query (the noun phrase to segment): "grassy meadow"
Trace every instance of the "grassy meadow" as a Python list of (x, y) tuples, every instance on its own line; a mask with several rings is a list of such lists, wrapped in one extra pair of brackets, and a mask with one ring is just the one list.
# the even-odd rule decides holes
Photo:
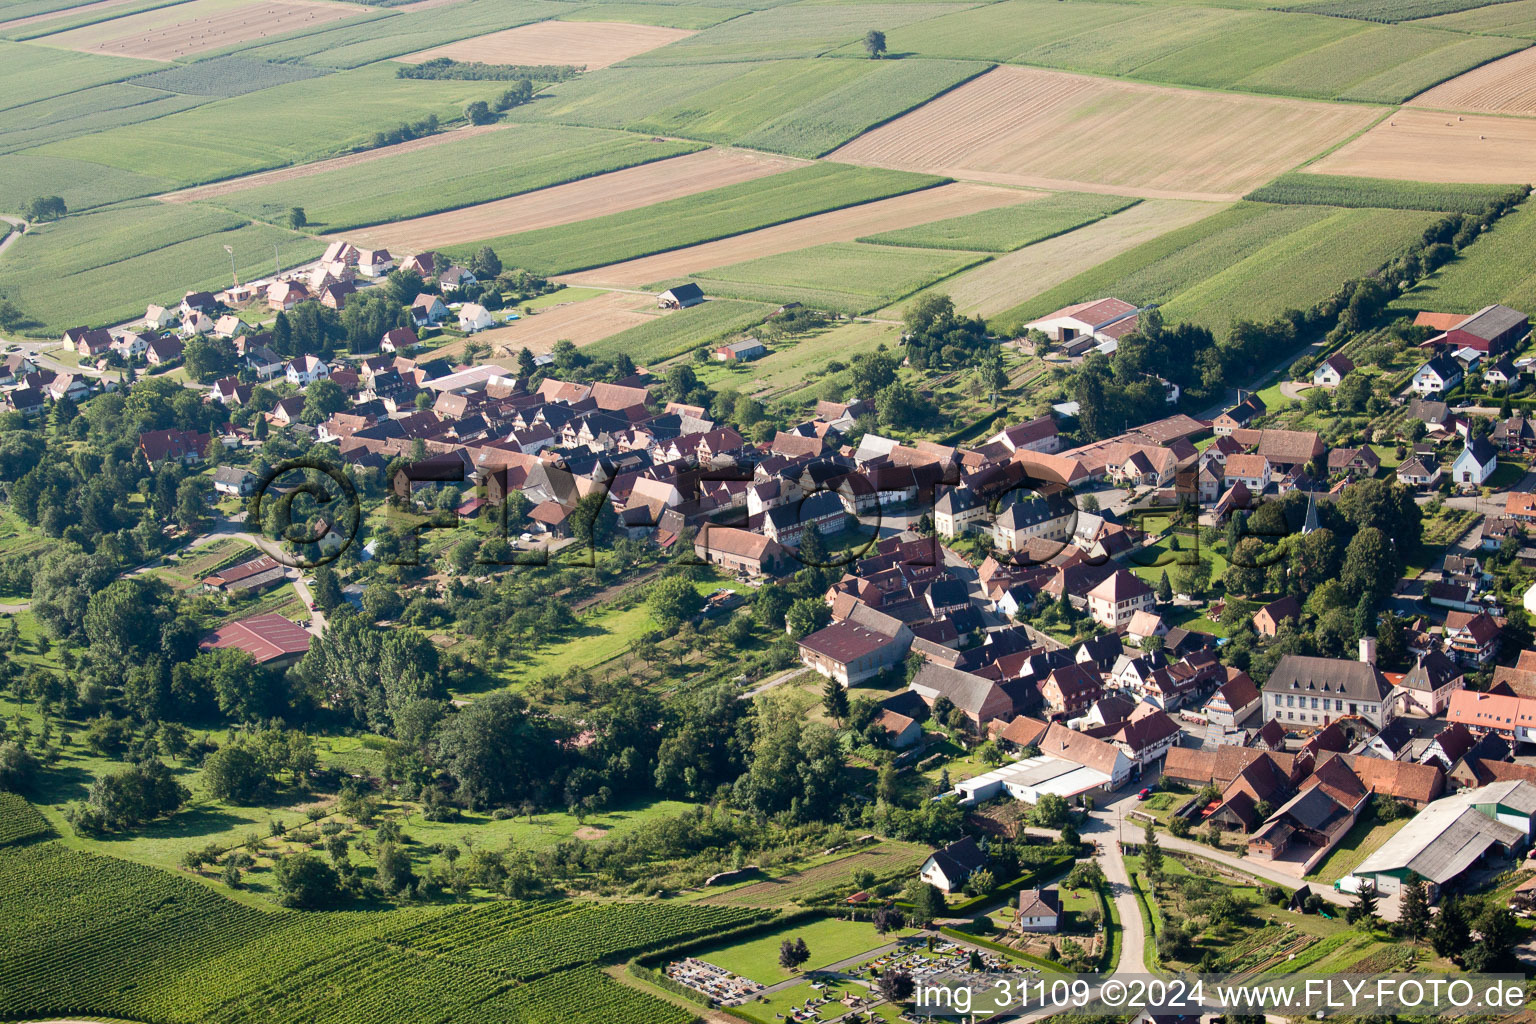
[[(451, 142), (231, 193), (218, 199), (218, 204), (259, 219), (277, 220), (292, 206), (303, 206), (311, 226), (331, 232), (456, 209), (702, 149), (693, 143), (649, 139), (628, 133), (564, 126), (515, 125)], [(430, 190), (420, 187), (423, 180), (433, 180)]]
[(860, 242), (924, 248), (952, 249), (999, 253), (1008, 252), (1078, 228), (1135, 205), (1136, 199), (1084, 193), (1054, 193), (1012, 206), (985, 211), (860, 238)]
[(668, 359), (756, 324), (774, 310), (770, 304), (729, 299), (712, 299), (700, 305), (659, 315), (655, 320), (632, 327), (585, 347), (584, 352), (594, 358), (606, 358), (622, 353), (629, 355), (637, 365), (648, 365)]

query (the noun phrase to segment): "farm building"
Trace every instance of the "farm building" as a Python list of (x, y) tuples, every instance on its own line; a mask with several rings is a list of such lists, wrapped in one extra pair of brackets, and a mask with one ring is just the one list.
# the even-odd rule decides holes
[[(1450, 350), (1468, 348), (1483, 354), (1495, 356), (1512, 348), (1529, 333), (1530, 327), (1527, 315), (1509, 307), (1496, 304), (1485, 307), (1442, 328), (1442, 332), (1430, 338), (1422, 344)], [(1450, 321), (1438, 320), (1429, 326), (1439, 326)]]
[(204, 578), (200, 583), (205, 591), (219, 594), (251, 593), (279, 583), (286, 578), (287, 568), (266, 554), (216, 572)]
[(1433, 802), (1339, 882), (1339, 888), (1351, 893), (1368, 884), (1384, 895), (1397, 892), (1411, 871), (1427, 881), (1433, 895), (1486, 857), (1510, 854), (1528, 842), (1530, 816), (1536, 813), (1536, 786), (1524, 781), (1509, 781), (1460, 792)]
[(705, 299), (702, 289), (696, 284), (689, 282), (664, 291), (658, 297), (658, 309), (679, 309), (688, 308), (702, 303)]
[(277, 666), (289, 665), (299, 660), (308, 649), (312, 635), (298, 624), (280, 615), (268, 613), (253, 616), (230, 623), (204, 636), (199, 645), (202, 650), (235, 648), (249, 653), (258, 664)]
[(718, 361), (726, 362), (735, 361), (748, 361), (761, 358), (767, 354), (767, 349), (761, 342), (754, 338), (748, 338), (740, 341), (717, 347), (714, 352), (714, 358)]
[(798, 644), (802, 663), (824, 676), (835, 679), (845, 687), (862, 682), (900, 664), (905, 657), (912, 641), (912, 632), (903, 624), (893, 619), (896, 629), (884, 632), (847, 619), (807, 635)]
[(1033, 805), (1042, 795), (1051, 794), (1070, 799), (1080, 795), (1113, 788), (1107, 773), (1057, 757), (1038, 756), (1023, 759), (1000, 767), (957, 784), (954, 789), (963, 804), (981, 803), (1004, 794)]
[(1025, 325), (1027, 329), (1043, 331), (1054, 343), (1069, 344), (1082, 339), (1092, 338), (1102, 345), (1117, 345), (1119, 338), (1135, 329), (1140, 309), (1136, 305), (1116, 298), (1105, 298), (1076, 304), (1057, 310)]

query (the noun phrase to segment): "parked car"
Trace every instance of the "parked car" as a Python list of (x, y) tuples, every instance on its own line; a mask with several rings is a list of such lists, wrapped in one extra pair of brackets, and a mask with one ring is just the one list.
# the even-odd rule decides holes
[(1138, 793), (1136, 798), (1140, 801), (1144, 801), (1150, 798), (1152, 791), (1150, 788), (1143, 788)]

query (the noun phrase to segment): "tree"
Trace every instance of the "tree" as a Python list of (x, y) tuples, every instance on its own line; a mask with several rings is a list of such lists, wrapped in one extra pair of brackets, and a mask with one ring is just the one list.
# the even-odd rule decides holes
[(1144, 841), (1141, 852), (1143, 863), (1150, 877), (1156, 880), (1161, 876), (1163, 861), (1162, 851), (1158, 842), (1153, 823), (1149, 820), (1144, 827)]
[(397, 842), (381, 842), (375, 853), (376, 870), (375, 875), (375, 885), (385, 896), (393, 896), (409, 891), (415, 885), (416, 879), (409, 856), (402, 850)]
[(1059, 795), (1047, 793), (1039, 798), (1031, 811), (1029, 817), (1032, 824), (1042, 828), (1059, 828), (1070, 819), (1070, 807), (1065, 799)]
[[(878, 934), (883, 935), (891, 931), (898, 931), (905, 926), (905, 919), (900, 910), (890, 906), (882, 906), (875, 909), (872, 916), (872, 922)], [(868, 885), (860, 887), (867, 890)]]
[(871, 29), (866, 34), (863, 41), (864, 48), (872, 59), (878, 59), (887, 51), (886, 35), (880, 30)]
[(100, 828), (113, 831), (133, 828), (176, 811), (190, 798), (190, 791), (175, 778), (168, 767), (158, 760), (148, 760), (115, 773), (98, 777), (89, 789), (87, 804)]
[(480, 126), (494, 123), (497, 119), (496, 115), (490, 108), (489, 104), (484, 101), (474, 101), (465, 107), (465, 118), (473, 125)]
[(295, 908), (310, 909), (327, 906), (335, 902), (339, 893), (338, 874), (332, 866), (315, 854), (307, 850), (302, 850), (279, 860), (274, 867), (275, 878), (284, 895), (282, 901), (284, 905)]
[(781, 942), (779, 957), (779, 964), (786, 969), (792, 971), (796, 970), (809, 959), (809, 950), (803, 938), (795, 940), (787, 938)]
[(1431, 945), (1437, 955), (1446, 958), (1458, 957), (1465, 953), (1470, 942), (1470, 926), (1463, 903), (1455, 897), (1448, 897), (1442, 903), (1439, 911), (1435, 916), (1429, 931)]
[(830, 610), (822, 599), (813, 597), (800, 599), (791, 604), (786, 613), (786, 627), (789, 634), (794, 640), (799, 640), (823, 627), (830, 618)]
[(1466, 953), (1463, 962), (1467, 970), (1480, 973), (1500, 972), (1517, 968), (1518, 964), (1513, 953), (1516, 943), (1521, 940), (1520, 930), (1513, 913), (1508, 907), (1490, 901), (1474, 923), (1479, 938)]
[(415, 629), (379, 629), (359, 616), (341, 616), (332, 620), (322, 635), (315, 638), (295, 671), (312, 693), (326, 694), (340, 712), (376, 731), (392, 731), (394, 715), (417, 699), (442, 697), (445, 685), (435, 644)]
[(910, 901), (912, 905), (912, 923), (919, 927), (925, 927), (944, 913), (946, 906), (942, 892), (933, 884), (926, 882), (918, 882), (910, 894)]
[(289, 209), (287, 217), (288, 226), (294, 230), (302, 229), (308, 225), (307, 215), (303, 207), (295, 206)]
[(503, 264), (495, 250), (489, 246), (482, 246), (476, 253), (471, 262), (470, 269), (477, 279), (483, 282), (492, 280), (500, 275), (503, 269)]
[(436, 759), (458, 783), (457, 797), (470, 807), (478, 808), (504, 805), (547, 787), (551, 778), (559, 776), (562, 742), (570, 731), (549, 714), (531, 709), (523, 697), (505, 690), (477, 700), (447, 718), (437, 731), (434, 747)]
[(1378, 914), (1378, 898), (1373, 885), (1363, 883), (1355, 892), (1355, 902), (1346, 909), (1346, 918), (1349, 923), (1361, 926), (1365, 930), (1369, 930), (1376, 925)]
[(672, 633), (684, 623), (692, 620), (703, 607), (703, 599), (693, 582), (685, 576), (666, 576), (651, 585), (647, 595), (647, 605), (654, 619), (664, 632)]
[(823, 707), (827, 714), (831, 718), (841, 727), (848, 716), (849, 710), (849, 704), (847, 692), (836, 679), (829, 678), (824, 686), (823, 699)]
[(1156, 599), (1159, 603), (1164, 604), (1170, 603), (1173, 599), (1174, 594), (1168, 573), (1164, 568), (1156, 588)]
[(1398, 923), (1401, 933), (1416, 944), (1428, 933), (1430, 925), (1430, 913), (1427, 886), (1422, 878), (1411, 872), (1409, 878), (1403, 889)]
[(1399, 574), (1396, 551), (1383, 530), (1375, 527), (1366, 527), (1359, 530), (1347, 547), (1343, 565), (1339, 578), (1352, 602), (1367, 595), (1378, 604), (1389, 594)]
[(67, 215), (67, 207), (63, 199), (55, 195), (48, 195), (33, 198), (25, 204), (22, 210), (23, 218), (30, 222), (37, 222), (58, 220)]
[(881, 996), (887, 1000), (894, 1003), (906, 1001), (911, 998), (915, 988), (915, 984), (910, 974), (900, 970), (888, 970), (879, 977), (877, 985)]

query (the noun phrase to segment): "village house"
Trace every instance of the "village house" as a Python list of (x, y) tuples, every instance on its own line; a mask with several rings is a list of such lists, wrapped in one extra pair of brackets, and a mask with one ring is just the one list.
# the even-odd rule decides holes
[(1013, 930), (1023, 933), (1054, 933), (1058, 931), (1060, 918), (1060, 903), (1058, 891), (1053, 888), (1020, 890), (1011, 926)]
[(301, 388), (307, 387), (318, 380), (328, 378), (330, 374), (329, 367), (316, 355), (303, 355), (290, 360), (285, 369), (285, 376), (289, 383)]
[(257, 481), (256, 475), (241, 467), (220, 466), (215, 469), (213, 480), (216, 493), (240, 497), (247, 497), (253, 492)]
[(1447, 649), (1451, 656), (1461, 663), (1474, 666), (1487, 665), (1498, 653), (1501, 630), (1497, 621), (1486, 612), (1449, 611), (1446, 616), (1445, 627), (1445, 637)]
[(1155, 595), (1151, 587), (1139, 578), (1123, 569), (1116, 569), (1113, 573), (1087, 593), (1087, 607), (1093, 619), (1111, 629), (1119, 629), (1127, 625), (1135, 612), (1151, 610), (1155, 604)]
[(1341, 448), (1330, 451), (1327, 458), (1327, 465), (1330, 476), (1352, 475), (1365, 476), (1374, 475), (1381, 465), (1381, 460), (1372, 448), (1366, 446), (1358, 448)]
[(411, 308), (414, 324), (418, 327), (438, 324), (447, 317), (449, 313), (448, 309), (439, 296), (423, 293), (418, 295), (412, 304)]
[(1349, 716), (1360, 717), (1378, 731), (1388, 723), (1396, 712), (1391, 697), (1394, 688), (1372, 662), (1375, 658), (1364, 638), (1362, 642), (1363, 654), (1372, 660), (1353, 661), (1342, 659), (1283, 655), (1263, 687), (1264, 716), (1294, 728), (1303, 726), (1320, 727)]
[(1415, 456), (1409, 458), (1399, 465), (1395, 474), (1398, 481), (1408, 487), (1420, 490), (1434, 487), (1442, 475), (1442, 468), (1437, 459), (1432, 456)]
[(279, 281), (268, 286), (266, 296), (269, 309), (283, 312), (290, 311), (299, 303), (310, 298), (308, 290), (303, 283), (296, 281)]
[(728, 571), (751, 577), (776, 576), (789, 559), (788, 554), (778, 542), (760, 534), (737, 528), (706, 524), (699, 529), (694, 542), (695, 556), (710, 564), (720, 566)]
[(215, 572), (201, 580), (202, 589), (206, 592), (219, 594), (226, 597), (236, 594), (254, 593), (284, 581), (287, 576), (287, 567), (279, 563), (269, 556), (263, 554), (253, 559)]
[(1300, 605), (1294, 596), (1288, 595), (1260, 608), (1253, 616), (1254, 629), (1262, 636), (1272, 638), (1277, 635), (1282, 622), (1288, 619), (1294, 622), (1299, 621), (1301, 614)]
[(1228, 455), (1223, 472), (1223, 480), (1228, 487), (1241, 482), (1251, 494), (1261, 494), (1270, 483), (1272, 468), (1267, 458), (1260, 454), (1242, 454)]
[(383, 277), (395, 269), (395, 261), (389, 252), (383, 249), (376, 250), (359, 250), (357, 254), (356, 271), (363, 276), (373, 278)]
[(1203, 710), (1209, 724), (1227, 730), (1239, 728), (1262, 704), (1262, 695), (1255, 683), (1244, 671), (1229, 669), (1227, 682), (1219, 687), (1205, 703)]
[(152, 340), (147, 343), (144, 354), (145, 361), (151, 365), (166, 365), (181, 359), (184, 352), (184, 346), (181, 341), (173, 336), (163, 336)]
[(1334, 353), (1318, 364), (1313, 373), (1312, 380), (1313, 386), (1337, 387), (1344, 377), (1355, 368), (1354, 362), (1341, 353)]
[(1413, 393), (1426, 398), (1443, 394), (1460, 383), (1464, 375), (1461, 366), (1448, 354), (1443, 353), (1435, 356), (1418, 368), (1413, 375), (1410, 388)]
[(178, 461), (190, 466), (201, 462), (212, 439), (211, 435), (194, 431), (170, 429), (140, 433), (138, 440), (139, 448), (151, 469), (172, 461)]
[(1212, 421), (1212, 431), (1217, 437), (1230, 436), (1235, 430), (1247, 428), (1253, 420), (1263, 415), (1267, 410), (1266, 403), (1255, 393), (1247, 395), (1233, 407), (1223, 412)]
[(947, 893), (959, 891), (971, 875), (985, 867), (987, 858), (971, 837), (965, 837), (931, 854), (920, 867), (919, 876), (922, 881), (933, 885), (941, 891)]
[(1395, 690), (1404, 696), (1405, 710), (1418, 711), (1432, 717), (1439, 716), (1449, 705), (1453, 693), (1465, 686), (1464, 672), (1441, 651), (1431, 651), (1418, 657), (1413, 668), (1405, 674)]

